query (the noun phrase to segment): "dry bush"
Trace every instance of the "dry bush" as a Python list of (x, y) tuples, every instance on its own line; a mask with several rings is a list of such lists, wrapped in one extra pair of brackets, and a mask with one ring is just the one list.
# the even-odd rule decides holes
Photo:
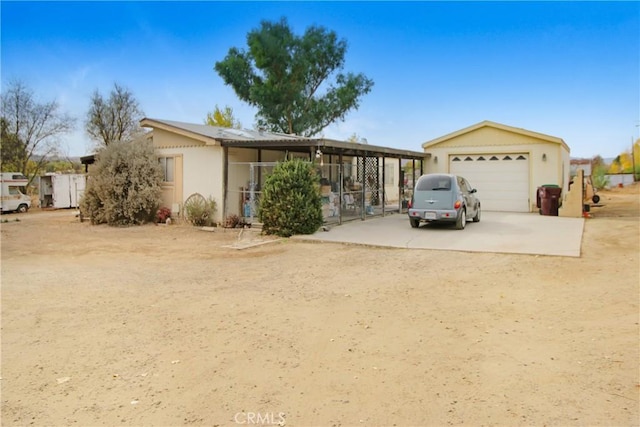
[(141, 224), (154, 221), (159, 205), (163, 173), (153, 149), (152, 143), (146, 140), (140, 140), (132, 142), (121, 142), (113, 143), (99, 152), (96, 157), (96, 161), (89, 174), (87, 185), (81, 204), (82, 216), (90, 219), (92, 224), (126, 225)]

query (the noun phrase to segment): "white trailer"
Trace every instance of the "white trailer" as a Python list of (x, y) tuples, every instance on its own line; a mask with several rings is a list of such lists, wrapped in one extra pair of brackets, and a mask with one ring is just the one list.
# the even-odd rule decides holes
[(25, 213), (31, 206), (31, 198), (25, 194), (28, 181), (27, 177), (17, 172), (3, 172), (0, 177), (1, 191), (1, 212), (16, 212)]
[(84, 192), (86, 184), (86, 179), (84, 174), (47, 174), (40, 177), (40, 207), (45, 208), (49, 207), (56, 208), (74, 208), (78, 207), (81, 198)]

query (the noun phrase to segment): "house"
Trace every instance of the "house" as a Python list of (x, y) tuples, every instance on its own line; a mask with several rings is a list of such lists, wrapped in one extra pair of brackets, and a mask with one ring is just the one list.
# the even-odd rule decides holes
[(402, 207), (404, 185), (402, 166), (409, 161), (420, 165), (416, 173), (420, 174), (424, 153), (365, 144), (244, 129), (235, 129), (149, 118), (140, 121), (142, 127), (150, 129), (149, 134), (163, 168), (162, 203), (176, 213), (181, 215), (186, 200), (195, 193), (215, 200), (217, 205), (216, 221), (220, 221), (232, 214), (251, 219), (257, 215), (256, 208), (265, 179), (279, 161), (296, 157), (312, 160), (321, 178), (324, 221), (340, 223), (348, 219), (363, 219), (368, 215), (382, 215), (393, 210), (399, 211)]
[(478, 192), (484, 210), (495, 211), (528, 212), (537, 211), (536, 202), (536, 193), (539, 186), (550, 184), (561, 186), (565, 195), (568, 191), (570, 168), (570, 150), (566, 143), (560, 138), (488, 121), (484, 121), (471, 126), (426, 142), (422, 146), (425, 153), (425, 168), (428, 173), (436, 172), (458, 174), (464, 176)]

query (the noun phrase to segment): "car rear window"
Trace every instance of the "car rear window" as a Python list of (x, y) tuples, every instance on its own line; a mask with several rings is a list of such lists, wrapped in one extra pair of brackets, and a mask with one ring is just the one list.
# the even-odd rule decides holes
[(416, 186), (416, 191), (446, 191), (451, 190), (451, 177), (444, 175), (430, 175), (428, 176), (424, 176), (419, 179)]

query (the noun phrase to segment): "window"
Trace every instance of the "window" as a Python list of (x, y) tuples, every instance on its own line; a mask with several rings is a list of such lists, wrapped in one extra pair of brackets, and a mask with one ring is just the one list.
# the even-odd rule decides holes
[(416, 190), (419, 191), (447, 191), (451, 189), (451, 177), (443, 175), (428, 175), (420, 178), (417, 183)]
[(163, 182), (174, 182), (174, 157), (160, 157), (158, 159), (163, 171)]
[(10, 195), (20, 195), (21, 193), (18, 188), (19, 187), (9, 186), (8, 189)]
[(518, 160), (526, 160), (526, 158), (524, 156), (520, 155), (515, 159)]

